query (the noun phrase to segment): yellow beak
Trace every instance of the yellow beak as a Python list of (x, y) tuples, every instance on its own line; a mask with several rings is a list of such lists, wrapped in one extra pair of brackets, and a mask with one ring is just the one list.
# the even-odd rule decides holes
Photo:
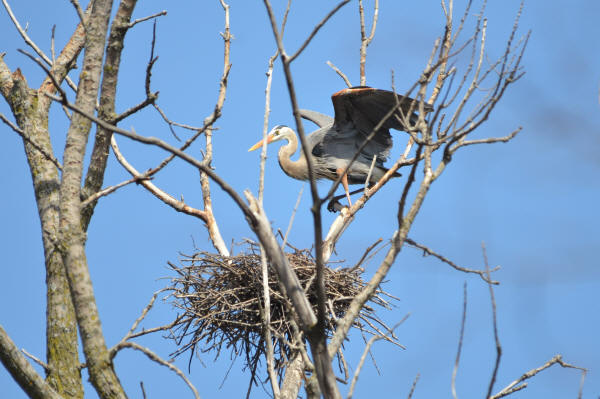
[[(262, 147), (264, 139), (258, 142), (250, 148), (249, 147), (248, 152), (250, 152)], [(272, 141), (272, 136), (270, 135), (266, 137), (267, 143), (268, 144), (270, 144)]]
[(258, 142), (250, 148), (249, 147), (248, 152), (250, 152), (255, 150), (261, 147), (262, 147), (263, 141), (265, 140), (261, 140)]

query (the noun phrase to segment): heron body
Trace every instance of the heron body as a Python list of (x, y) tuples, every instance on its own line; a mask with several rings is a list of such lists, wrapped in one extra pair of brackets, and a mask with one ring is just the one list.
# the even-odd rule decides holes
[[(374, 184), (381, 179), (388, 169), (384, 165), (393, 143), (389, 129), (404, 130), (402, 115), (407, 115), (412, 106), (413, 111), (418, 108), (414, 99), (398, 96), (394, 92), (366, 87), (355, 87), (342, 90), (332, 95), (332, 100), (335, 112), (335, 119), (313, 111), (301, 110), (301, 116), (321, 127), (306, 137), (310, 157), (312, 161), (314, 178), (336, 181), (342, 174), (359, 148), (378, 124), (392, 109), (397, 108), (394, 115), (390, 118), (378, 129), (373, 137), (361, 150), (357, 158), (342, 177), (342, 183), (350, 205), (348, 184), (365, 184), (368, 175), (369, 185)], [(309, 175), (306, 155), (301, 150), (298, 160), (290, 159), (298, 149), (298, 139), (296, 133), (287, 126), (277, 125), (267, 135), (267, 144), (285, 139), (288, 143), (279, 149), (278, 158), (280, 166), (288, 176), (301, 180), (309, 180)], [(262, 139), (248, 150), (252, 151), (264, 145)], [(413, 112), (410, 116), (411, 121), (416, 120), (417, 115)], [(425, 103), (426, 112), (432, 111), (432, 107)], [(376, 162), (371, 170), (374, 157)], [(401, 176), (395, 172), (394, 177)]]

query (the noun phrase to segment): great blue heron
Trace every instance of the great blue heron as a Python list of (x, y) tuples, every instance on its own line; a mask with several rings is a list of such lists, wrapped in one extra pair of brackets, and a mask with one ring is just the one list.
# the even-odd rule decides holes
[[(341, 180), (349, 205), (351, 206), (348, 184), (364, 184), (370, 171), (369, 185), (376, 183), (389, 170), (383, 166), (392, 146), (392, 138), (388, 129), (405, 130), (402, 115), (406, 116), (412, 106), (413, 111), (418, 108), (414, 99), (397, 95), (390, 91), (361, 86), (344, 89), (332, 95), (335, 119), (313, 111), (301, 110), (301, 116), (317, 124), (320, 128), (307, 136), (308, 148), (312, 157), (314, 178), (336, 181), (366, 138), (389, 111), (401, 104), (395, 114), (387, 120), (362, 150)], [(298, 140), (295, 131), (285, 125), (277, 125), (266, 136), (267, 144), (285, 139), (289, 142), (280, 148), (278, 155), (279, 164), (285, 173), (290, 177), (301, 180), (309, 180), (307, 161), (305, 154), (301, 151), (298, 160), (292, 162), (291, 157), (297, 150)], [(252, 151), (262, 147), (263, 139), (247, 150)], [(333, 203), (344, 195), (332, 199), (327, 208), (332, 211)], [(429, 104), (425, 104), (425, 111), (429, 112), (434, 109)], [(414, 112), (410, 116), (410, 121), (415, 121), (418, 115)], [(375, 156), (375, 164), (371, 171), (371, 164)], [(394, 177), (401, 176), (395, 172)]]

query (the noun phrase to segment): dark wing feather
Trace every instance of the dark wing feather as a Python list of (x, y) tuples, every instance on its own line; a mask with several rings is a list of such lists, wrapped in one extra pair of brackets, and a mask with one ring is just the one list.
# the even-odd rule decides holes
[[(362, 144), (366, 137), (387, 113), (397, 106), (397, 97), (403, 114), (408, 112), (414, 100), (408, 97), (396, 96), (393, 92), (366, 87), (355, 87), (337, 92), (332, 97), (335, 113), (334, 123), (318, 130), (309, 136), (309, 140), (314, 144), (311, 151), (313, 156), (320, 158), (327, 168), (333, 170), (344, 166)], [(374, 156), (376, 157), (376, 166), (383, 167), (392, 145), (392, 138), (388, 129), (404, 130), (404, 126), (397, 118), (393, 117), (388, 119), (376, 133), (372, 140), (364, 147), (349, 175), (356, 173), (361, 176), (367, 172)], [(431, 107), (426, 104), (426, 111), (431, 111)], [(396, 115), (402, 115), (399, 110)], [(416, 108), (417, 104), (412, 107)]]
[[(368, 135), (372, 130), (385, 116), (390, 111), (397, 106), (396, 97), (400, 103), (400, 109), (394, 114), (399, 117), (407, 114), (412, 106), (414, 111), (410, 118), (416, 118), (417, 114), (414, 112), (418, 106), (415, 100), (409, 97), (404, 97), (396, 94), (390, 91), (377, 89), (368, 87), (355, 87), (342, 90), (332, 95), (332, 100), (335, 112), (335, 124), (339, 126), (349, 123), (354, 124), (358, 130)], [(394, 117), (390, 117), (382, 126), (383, 129), (391, 129), (404, 130), (405, 128), (398, 118)], [(431, 105), (425, 103), (425, 111), (429, 112), (434, 109)]]

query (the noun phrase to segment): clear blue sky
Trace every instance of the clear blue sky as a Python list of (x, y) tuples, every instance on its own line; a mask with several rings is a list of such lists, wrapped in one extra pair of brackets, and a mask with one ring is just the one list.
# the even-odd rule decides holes
[[(465, 266), (482, 267), (481, 242), (486, 242), (490, 264), (503, 266), (496, 274), (499, 333), (504, 351), (496, 390), (560, 352), (566, 361), (589, 369), (583, 397), (594, 398), (600, 394), (600, 347), (597, 336), (600, 330), (599, 213), (600, 133), (598, 19), (600, 4), (595, 0), (542, 2), (531, 0), (526, 3), (519, 33), (533, 32), (523, 63), (527, 74), (509, 90), (490, 120), (479, 129), (478, 137), (501, 136), (522, 125), (523, 131), (511, 143), (467, 148), (457, 154), (444, 175), (433, 186), (409, 236)], [(449, 397), (462, 305), (462, 284), (467, 281), (469, 300), (464, 348), (456, 385), (460, 398), (483, 397), (487, 388), (495, 354), (488, 289), (478, 277), (459, 273), (407, 247), (399, 256), (384, 288), (401, 299), (396, 309), (383, 315), (393, 325), (409, 312), (412, 316), (397, 330), (405, 351), (380, 342), (373, 350), (381, 376), (369, 362), (360, 378), (355, 397), (405, 397), (417, 372), (421, 375), (415, 398)], [(118, 343), (154, 292), (167, 284), (167, 261), (178, 261), (178, 251), (193, 252), (193, 242), (203, 250), (211, 250), (204, 227), (195, 219), (176, 213), (134, 184), (100, 201), (89, 229), (88, 260), (108, 345)], [(0, 323), (20, 348), (45, 358), (45, 285), (40, 230), (30, 177), (20, 140), (8, 127), (0, 124), (0, 175), (4, 190), (0, 200), (2, 271), (0, 282)], [(258, 154), (246, 151), (262, 134), (266, 61), (275, 49), (262, 2), (231, 0), (232, 64), (227, 101), (214, 138), (216, 171), (239, 191), (258, 188)], [(217, 0), (169, 5), (168, 16), (160, 18), (156, 52), (160, 58), (154, 69), (153, 90), (160, 90), (159, 103), (173, 120), (198, 125), (213, 108), (222, 61), (223, 14)], [(399, 92), (411, 85), (420, 74), (435, 38), (442, 33), (443, 16), (438, 1), (395, 1), (382, 1), (378, 28), (367, 58), (367, 84), (390, 89), (392, 69)], [(334, 17), (292, 67), (301, 106), (332, 114), (329, 95), (345, 86), (325, 63), (330, 60), (358, 84), (358, 16), (355, 0)], [(338, 256), (352, 265), (378, 237), (389, 238), (395, 227), (395, 211), (402, 183), (390, 184), (368, 204), (338, 244)], [(49, 53), (51, 26), (56, 23), (57, 48), (63, 46), (77, 19), (69, 2), (41, 2), (12, 0), (12, 8), (37, 44)], [(141, 397), (138, 382), (143, 379), (149, 397), (187, 397), (189, 390), (173, 374), (137, 353), (123, 352), (116, 357), (116, 367), (130, 397)], [(117, 103), (120, 111), (142, 100), (144, 72), (149, 53), (151, 22), (139, 25), (127, 35)], [(219, 387), (231, 363), (227, 355), (213, 363), (213, 354), (202, 354), (203, 363), (193, 359), (190, 377), (203, 398), (244, 396), (249, 376), (236, 361), (223, 388)], [(285, 228), (302, 182), (290, 180), (280, 171), (272, 148), (267, 170), (265, 206), (274, 227)], [(576, 398), (580, 373), (557, 368), (543, 371), (518, 398)], [(333, 5), (332, 1), (297, 1), (292, 6), (285, 40), (287, 49), (295, 50), (310, 30)], [(15, 49), (25, 47), (3, 9), (0, 13), (1, 51), (12, 70), (20, 66), (32, 87), (38, 87), (43, 73)], [(200, 191), (196, 172), (176, 161), (154, 181), (170, 193), (200, 207)], [(488, 8), (488, 49), (492, 57), (500, 54), (519, 5), (518, 1), (492, 1)], [(253, 236), (233, 203), (213, 185), (215, 213), (226, 242)], [(280, 66), (274, 72), (271, 124), (294, 124)], [(161, 151), (119, 138), (122, 150), (139, 171), (154, 165), (165, 156)], [(122, 122), (124, 128), (134, 127), (138, 133), (172, 140), (171, 134), (153, 111)], [(297, 247), (310, 247), (313, 234), (306, 189), (290, 239)], [(59, 160), (66, 133), (65, 118), (55, 106), (50, 128)], [(1, 397), (20, 398), (25, 396), (4, 369), (0, 368)], [(168, 322), (175, 316), (169, 304), (160, 304), (143, 325), (147, 327)], [(175, 349), (172, 343), (157, 336), (140, 341), (165, 357)], [(134, 15), (138, 18), (163, 10), (167, 2), (141, 1)], [(116, 184), (128, 176), (111, 158), (105, 183)], [(364, 344), (357, 335), (347, 346), (349, 363), (356, 365)], [(187, 356), (176, 360), (181, 369), (187, 369)], [(367, 274), (378, 265), (378, 256), (368, 264)], [(0, 112), (10, 116), (8, 106), (0, 100)], [(395, 133), (396, 144), (406, 140), (402, 133)], [(267, 397), (258, 386), (253, 397)], [(462, 13), (462, 1), (455, 6), (457, 17)], [(281, 16), (283, 1), (274, 1)], [(89, 385), (86, 394), (96, 397)], [(326, 214), (326, 226), (334, 217)], [(199, 145), (191, 150), (199, 156)]]

